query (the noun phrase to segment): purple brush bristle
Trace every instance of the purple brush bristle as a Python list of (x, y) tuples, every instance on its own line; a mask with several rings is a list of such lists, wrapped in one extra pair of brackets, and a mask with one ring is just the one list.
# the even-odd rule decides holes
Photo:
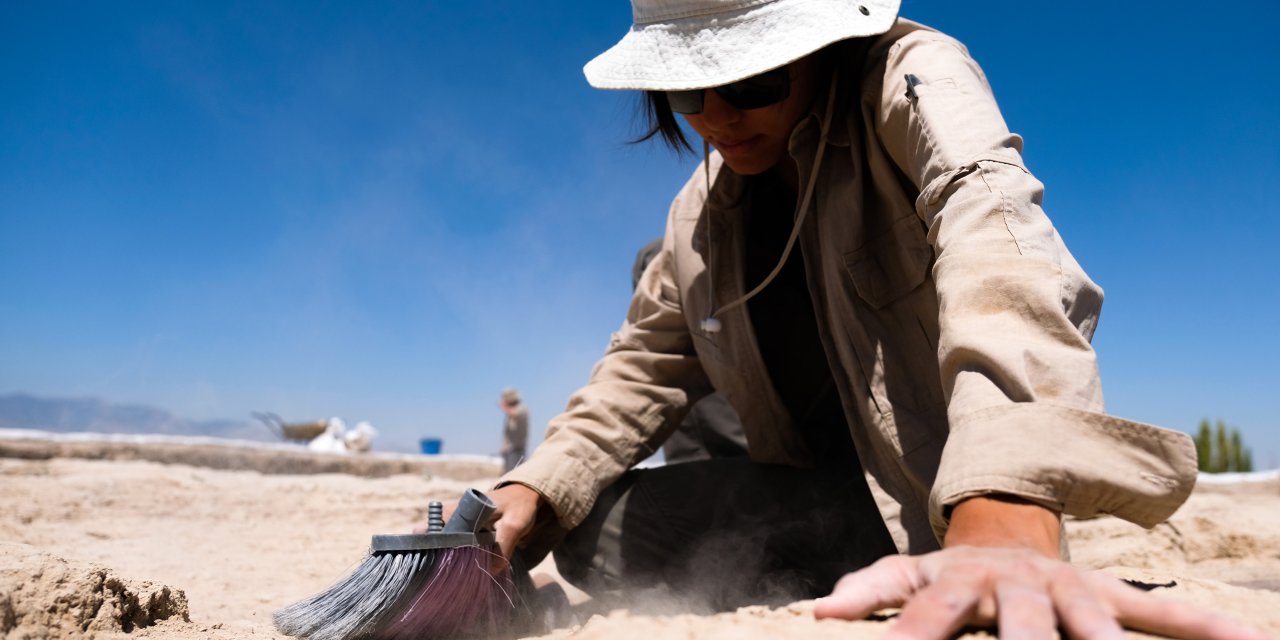
[(380, 636), (389, 640), (407, 640), (411, 638), (450, 638), (467, 636), (494, 637), (502, 634), (511, 627), (514, 611), (514, 582), (510, 568), (506, 567), (495, 573), (489, 568), (497, 551), (473, 546), (444, 550), (438, 561), (433, 576), (419, 587), (420, 591), (400, 617), (388, 625)]

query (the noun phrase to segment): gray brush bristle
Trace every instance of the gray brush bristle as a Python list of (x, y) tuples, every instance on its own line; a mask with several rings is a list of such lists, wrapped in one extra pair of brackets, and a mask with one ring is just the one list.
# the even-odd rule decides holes
[(367, 637), (376, 632), (404, 606), (403, 600), (417, 591), (420, 583), (433, 573), (440, 551), (433, 549), (424, 551), (371, 554), (351, 574), (315, 596), (278, 610), (272, 617), (276, 627), (282, 634), (314, 640), (350, 640)]

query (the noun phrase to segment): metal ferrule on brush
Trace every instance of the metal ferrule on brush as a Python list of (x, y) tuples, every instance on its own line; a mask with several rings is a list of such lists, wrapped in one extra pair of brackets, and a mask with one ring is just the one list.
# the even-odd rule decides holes
[(487, 548), (494, 543), (494, 533), (481, 530), (496, 507), (488, 497), (474, 489), (470, 489), (462, 496), (456, 509), (446, 524), (441, 525), (441, 519), (438, 514), (439, 503), (432, 503), (427, 533), (395, 535), (376, 535), (372, 537), (371, 551), (375, 553), (455, 548), (469, 546)]

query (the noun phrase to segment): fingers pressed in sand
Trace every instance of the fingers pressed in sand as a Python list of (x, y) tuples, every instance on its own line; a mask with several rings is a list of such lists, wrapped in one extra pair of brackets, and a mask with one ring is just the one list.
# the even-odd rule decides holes
[(880, 609), (901, 606), (919, 586), (918, 561), (913, 557), (902, 555), (886, 556), (860, 571), (846, 575), (840, 579), (830, 595), (816, 601), (814, 611), (815, 618), (861, 619)]
[(1043, 582), (1007, 577), (996, 584), (996, 614), (1000, 637), (1007, 639), (1053, 638), (1057, 627), (1057, 619), (1054, 612), (1053, 603), (1046, 591), (1047, 585)]
[(983, 594), (983, 585), (980, 577), (952, 573), (945, 576), (936, 582), (917, 592), (904, 606), (898, 620), (883, 638), (888, 639), (909, 638), (914, 640), (933, 639), (942, 640), (950, 637), (972, 619), (981, 601)]
[(1107, 605), (1104, 594), (1093, 589), (1091, 584), (1086, 583), (1080, 574), (1067, 566), (1051, 577), (1049, 589), (1060, 624), (1068, 631), (1070, 637), (1106, 640), (1122, 640), (1125, 636), (1123, 629), (1117, 620), (1114, 609)]

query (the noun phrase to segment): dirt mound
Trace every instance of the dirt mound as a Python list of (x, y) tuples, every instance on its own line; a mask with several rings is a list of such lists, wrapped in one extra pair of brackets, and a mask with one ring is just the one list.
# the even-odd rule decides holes
[(130, 632), (137, 628), (150, 626), (161, 620), (172, 618), (188, 621), (188, 606), (184, 592), (167, 586), (123, 579), (100, 565), (81, 564), (42, 552), (28, 545), (0, 542), (0, 637), (13, 640), (73, 637), (94, 631), (117, 631)]

